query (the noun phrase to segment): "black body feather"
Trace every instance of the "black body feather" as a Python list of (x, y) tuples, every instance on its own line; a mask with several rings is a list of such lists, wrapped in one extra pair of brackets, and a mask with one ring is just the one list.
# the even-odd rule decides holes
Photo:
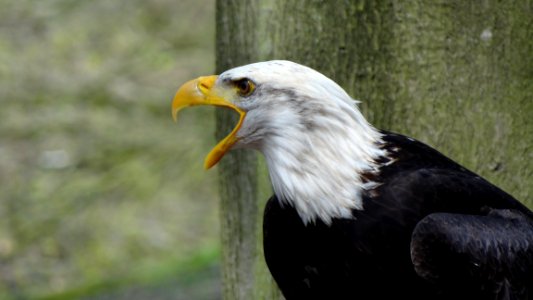
[(393, 162), (382, 166), (379, 173), (362, 175), (381, 184), (373, 190), (365, 192), (363, 196), (363, 210), (353, 210), (353, 219), (334, 219), (330, 226), (319, 221), (305, 225), (294, 208), (287, 204), (281, 204), (275, 195), (267, 203), (264, 216), (264, 248), (267, 265), (286, 299), (453, 299), (533, 299), (533, 213), (514, 198), (474, 173), (467, 170), (427, 145), (403, 136), (384, 132), (383, 147), (387, 149)]

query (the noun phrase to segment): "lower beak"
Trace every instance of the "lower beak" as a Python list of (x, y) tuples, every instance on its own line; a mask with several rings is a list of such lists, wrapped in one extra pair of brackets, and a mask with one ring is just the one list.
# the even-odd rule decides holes
[(230, 108), (238, 112), (240, 116), (238, 123), (232, 131), (212, 149), (205, 159), (204, 166), (207, 170), (208, 169), (215, 165), (224, 155), (239, 139), (235, 136), (242, 125), (246, 113), (242, 110), (216, 93), (215, 84), (217, 76), (212, 76), (200, 77), (190, 81), (182, 85), (177, 92), (172, 102), (172, 114), (174, 121), (176, 121), (178, 112), (182, 109), (186, 107), (201, 105), (211, 105)]

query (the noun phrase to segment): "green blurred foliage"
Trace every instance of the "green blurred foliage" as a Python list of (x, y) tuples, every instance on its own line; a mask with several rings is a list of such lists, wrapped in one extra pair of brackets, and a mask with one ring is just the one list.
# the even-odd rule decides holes
[(149, 0), (85, 1), (63, 0), (0, 0), (0, 299), (27, 299), (62, 293), (97, 282), (120, 280), (151, 265), (159, 266), (166, 261), (182, 261), (200, 249), (217, 248), (217, 201), (214, 173), (204, 173), (202, 166), (203, 158), (214, 142), (211, 138), (214, 125), (211, 109), (196, 109), (184, 114), (178, 125), (171, 122), (170, 101), (179, 85), (190, 78), (212, 73), (214, 64), (214, 0)]

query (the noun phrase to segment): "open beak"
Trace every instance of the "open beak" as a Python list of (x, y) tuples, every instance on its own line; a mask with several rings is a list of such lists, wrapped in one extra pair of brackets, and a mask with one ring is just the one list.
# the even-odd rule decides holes
[(211, 105), (230, 108), (238, 112), (240, 116), (238, 123), (232, 131), (212, 149), (205, 159), (204, 165), (205, 169), (209, 169), (216, 164), (238, 139), (236, 135), (242, 124), (246, 113), (235, 105), (225, 99), (220, 95), (217, 94), (215, 86), (217, 75), (201, 77), (190, 81), (182, 85), (177, 92), (172, 102), (172, 116), (175, 122), (177, 119), (177, 115), (180, 110), (186, 107), (201, 105)]

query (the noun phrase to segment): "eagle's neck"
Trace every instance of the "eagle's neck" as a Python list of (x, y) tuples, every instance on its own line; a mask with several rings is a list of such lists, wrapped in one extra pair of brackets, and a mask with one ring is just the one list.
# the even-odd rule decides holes
[(329, 225), (333, 218), (352, 218), (352, 209), (363, 209), (362, 196), (363, 191), (376, 185), (363, 181), (362, 174), (377, 171), (376, 159), (385, 155), (381, 147), (381, 134), (367, 122), (354, 105), (343, 102), (333, 109), (320, 108), (320, 113), (313, 114), (312, 118), (303, 119), (295, 115), (297, 123), (286, 126), (271, 137), (260, 149), (265, 156), (274, 192), (280, 200), (293, 206), (305, 224), (319, 219)]

